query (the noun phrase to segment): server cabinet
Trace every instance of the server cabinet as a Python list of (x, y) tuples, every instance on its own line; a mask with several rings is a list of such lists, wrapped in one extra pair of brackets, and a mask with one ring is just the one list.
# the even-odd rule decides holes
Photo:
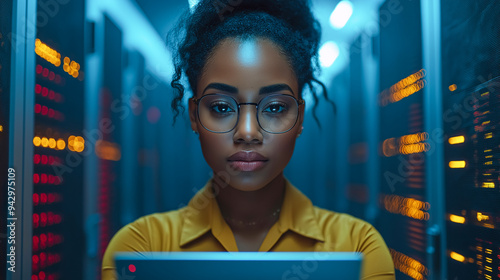
[(83, 162), (85, 158), (85, 141), (83, 133), (83, 101), (85, 69), (83, 62), (84, 54), (84, 37), (83, 33), (84, 13), (84, 3), (80, 1), (70, 2), (54, 1), (49, 4), (40, 2), (37, 6), (37, 30), (35, 44), (32, 50), (36, 55), (35, 69), (31, 69), (35, 74), (35, 86), (33, 90), (34, 106), (34, 132), (33, 143), (34, 147), (33, 164), (33, 199), (32, 274), (31, 279), (78, 279), (83, 273), (82, 263), (84, 247), (83, 222)]
[(380, 117), (379, 141), (380, 187), (379, 201), (380, 211), (375, 224), (383, 236), (389, 248), (394, 261), (397, 279), (426, 279), (429, 273), (426, 254), (427, 240), (426, 233), (428, 225), (430, 205), (426, 198), (426, 189), (428, 185), (425, 181), (426, 166), (425, 153), (431, 148), (428, 142), (429, 134), (424, 129), (424, 110), (423, 89), (426, 85), (426, 72), (423, 68), (422, 43), (422, 27), (420, 1), (386, 1), (379, 9), (380, 21), (380, 92), (378, 96)]
[(500, 279), (500, 134), (500, 53), (500, 29), (498, 22), (500, 11), (497, 1), (465, 1), (457, 6), (455, 1), (441, 0), (442, 67), (443, 125), (445, 134), (444, 151), (445, 188), (446, 230), (446, 248), (445, 255), (448, 268), (447, 275), (448, 279)]
[[(2, 56), (2, 65), (8, 58), (12, 64), (6, 68), (11, 77), (2, 76), (2, 106), (9, 107), (2, 114), (2, 122), (8, 113), (8, 166), (16, 172), (16, 200), (12, 215), (15, 219), (16, 257), (16, 271), (7, 271), (7, 279), (56, 279), (79, 278), (82, 273), (83, 230), (82, 225), (82, 165), (85, 146), (82, 130), (84, 64), (83, 66), (83, 2), (54, 1), (49, 3), (33, 1), (2, 1), (2, 27), (11, 29), (6, 35), (9, 40), (1, 43), (8, 56)], [(9, 89), (5, 88), (6, 78), (10, 80)], [(13, 25), (3, 24), (10, 20)]]

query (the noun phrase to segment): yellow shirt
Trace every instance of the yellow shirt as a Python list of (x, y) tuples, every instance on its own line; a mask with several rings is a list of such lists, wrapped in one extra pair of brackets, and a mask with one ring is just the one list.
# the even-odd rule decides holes
[[(313, 206), (310, 200), (295, 187), (285, 178), (286, 184), (285, 195), (279, 219), (271, 228), (260, 247), (259, 251), (346, 251), (363, 253), (362, 280), (390, 280), (395, 279), (393, 262), (388, 249), (383, 239), (376, 229), (368, 223), (349, 215), (334, 212)], [(110, 242), (104, 255), (102, 267), (102, 280), (116, 279), (113, 255), (116, 252), (130, 251), (135, 252), (164, 251), (238, 251), (237, 245), (233, 233), (221, 215), (217, 202), (211, 190), (211, 179), (206, 184), (191, 200), (187, 206), (177, 210), (144, 216), (125, 226), (117, 232)]]

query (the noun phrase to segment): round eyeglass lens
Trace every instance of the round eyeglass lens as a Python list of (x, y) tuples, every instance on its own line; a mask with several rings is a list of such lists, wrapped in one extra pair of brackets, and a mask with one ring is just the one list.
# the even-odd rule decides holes
[(228, 96), (217, 94), (212, 94), (210, 95), (206, 95), (201, 98), (198, 107), (199, 119), (202, 125), (208, 130), (215, 132), (227, 132), (231, 130), (235, 127), (238, 120), (238, 107), (236, 101), (232, 98)]
[(289, 95), (272, 95), (265, 98), (259, 103), (258, 110), (258, 119), (261, 126), (264, 130), (273, 133), (283, 133), (293, 128), (298, 118), (298, 104), (295, 98)]

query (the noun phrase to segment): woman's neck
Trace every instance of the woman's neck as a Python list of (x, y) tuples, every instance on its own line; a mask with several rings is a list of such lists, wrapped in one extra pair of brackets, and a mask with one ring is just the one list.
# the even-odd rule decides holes
[[(230, 225), (233, 230), (237, 229), (254, 230), (268, 228), (275, 223), (279, 216), (279, 213), (284, 196), (285, 186), (285, 179), (282, 173), (281, 173), (265, 186), (258, 190), (254, 191), (244, 191), (238, 190), (230, 186), (218, 188), (219, 192), (216, 197), (220, 210), (226, 221)], [(213, 184), (217, 184), (216, 180), (212, 180)]]

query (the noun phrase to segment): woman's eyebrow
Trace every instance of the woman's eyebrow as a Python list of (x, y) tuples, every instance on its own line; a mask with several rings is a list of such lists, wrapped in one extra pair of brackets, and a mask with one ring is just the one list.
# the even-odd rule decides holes
[(234, 94), (238, 93), (238, 89), (237, 88), (226, 84), (220, 83), (211, 83), (204, 89), (203, 93), (205, 93), (206, 90), (210, 89), (210, 88), (219, 90)]
[(286, 90), (290, 91), (293, 95), (294, 93), (290, 87), (288, 85), (284, 84), (273, 84), (275, 85), (266, 86), (261, 88), (259, 92), (259, 95), (264, 94), (276, 92)]
[[(294, 93), (290, 87), (288, 85), (284, 84), (273, 84), (275, 85), (271, 85), (263, 87), (259, 90), (259, 95), (276, 92), (286, 90), (290, 91), (292, 94)], [(235, 87), (226, 84), (220, 83), (211, 83), (204, 89), (203, 93), (210, 88), (220, 90), (229, 93), (233, 94), (237, 94), (239, 90)]]

